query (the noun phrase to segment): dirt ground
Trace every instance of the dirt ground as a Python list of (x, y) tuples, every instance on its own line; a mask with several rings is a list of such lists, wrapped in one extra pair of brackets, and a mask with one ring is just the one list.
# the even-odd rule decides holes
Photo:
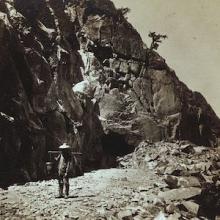
[(134, 216), (140, 216), (136, 219), (151, 219), (154, 217), (147, 211), (146, 206), (155, 199), (159, 189), (164, 184), (157, 178), (159, 177), (152, 173), (145, 173), (151, 171), (145, 171), (138, 169), (106, 169), (84, 174), (84, 176), (70, 179), (70, 198), (66, 199), (58, 199), (54, 198), (58, 195), (58, 184), (56, 180), (28, 183), (22, 186), (12, 186), (6, 191), (0, 191), (0, 205), (1, 219), (84, 219), (119, 219), (128, 216), (128, 220), (131, 213)]
[(25, 219), (33, 220), (37, 219), (42, 220), (62, 219), (96, 220), (100, 219), (111, 220), (183, 220), (194, 219), (192, 220), (206, 219), (215, 220), (220, 218), (220, 148), (209, 148), (201, 146), (197, 146), (187, 143), (166, 143), (164, 142), (152, 143), (143, 142), (134, 152), (119, 159), (119, 168), (104, 169), (86, 173), (82, 176), (70, 179), (70, 197), (67, 199), (57, 199), (58, 191), (58, 180), (53, 180), (27, 183), (19, 186), (11, 186), (6, 190), (0, 190), (0, 219), (16, 220)]

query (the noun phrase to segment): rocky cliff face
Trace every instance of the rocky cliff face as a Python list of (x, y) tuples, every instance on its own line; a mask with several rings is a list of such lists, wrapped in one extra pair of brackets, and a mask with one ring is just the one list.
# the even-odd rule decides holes
[(79, 22), (78, 37), (80, 44), (80, 53), (83, 58), (84, 64), (84, 75), (87, 81), (87, 85), (93, 92), (91, 96), (96, 98), (99, 102), (100, 109), (100, 113), (104, 127), (108, 132), (115, 132), (123, 135), (128, 143), (135, 146), (139, 143), (141, 139), (149, 139), (156, 141), (163, 139), (186, 139), (200, 145), (200, 144), (214, 146), (219, 132), (219, 120), (202, 95), (196, 92), (189, 90), (186, 85), (179, 81), (174, 71), (168, 67), (164, 59), (155, 52), (150, 52), (144, 45), (138, 33), (122, 16), (120, 10), (116, 10), (110, 1), (105, 1), (101, 4), (102, 1), (89, 1), (92, 5), (85, 3), (79, 6), (75, 3), (74, 7), (75, 9), (76, 19), (81, 20), (77, 15), (83, 15), (84, 20)]
[(61, 143), (68, 142), (75, 150), (83, 153), (83, 169), (100, 167), (111, 163), (111, 156), (122, 155), (131, 151), (142, 141), (148, 139), (154, 141), (178, 139), (186, 139), (200, 145), (214, 146), (220, 133), (220, 121), (202, 95), (187, 88), (183, 83), (179, 81), (174, 71), (170, 69), (163, 58), (155, 52), (149, 53), (149, 49), (144, 45), (140, 36), (132, 26), (123, 16), (121, 10), (117, 10), (111, 1), (107, 0), (28, 0), (2, 0), (0, 4), (0, 149), (0, 174), (5, 178), (9, 176), (14, 180), (31, 180), (45, 177), (45, 162), (48, 158), (47, 150), (56, 150)]

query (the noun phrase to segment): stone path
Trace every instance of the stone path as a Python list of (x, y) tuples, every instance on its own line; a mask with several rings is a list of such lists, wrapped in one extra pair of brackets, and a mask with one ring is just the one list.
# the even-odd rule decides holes
[(70, 198), (66, 199), (55, 199), (58, 192), (58, 185), (56, 180), (46, 181), (41, 182), (29, 183), (23, 186), (12, 186), (6, 191), (1, 191), (0, 196), (1, 203), (0, 207), (2, 219), (118, 219), (122, 219), (127, 216), (140, 216), (140, 219), (150, 219), (150, 215), (144, 207), (155, 197), (159, 190), (159, 186), (164, 184), (152, 173), (146, 173), (147, 171), (136, 169), (109, 169), (107, 170), (99, 170), (91, 173), (87, 173), (83, 176), (76, 178), (70, 179)]
[[(162, 142), (153, 144), (143, 143), (136, 149), (134, 153), (119, 159), (120, 168), (94, 171), (70, 180), (70, 198), (66, 199), (56, 199), (58, 192), (58, 184), (57, 180), (28, 183), (22, 186), (12, 186), (6, 191), (0, 189), (0, 219), (17, 219), (44, 220), (61, 219), (97, 220), (101, 219), (110, 220), (148, 220), (153, 219), (158, 220), (207, 219), (216, 220), (220, 215), (220, 148), (209, 148), (180, 143), (166, 143)], [(207, 216), (201, 218), (197, 216)]]

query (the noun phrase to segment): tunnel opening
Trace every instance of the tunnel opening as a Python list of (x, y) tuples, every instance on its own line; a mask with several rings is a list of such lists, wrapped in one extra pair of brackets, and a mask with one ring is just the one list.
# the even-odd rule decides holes
[(109, 133), (103, 135), (101, 140), (102, 142), (102, 143), (104, 154), (103, 168), (114, 168), (118, 166), (117, 158), (128, 154), (133, 152), (135, 148), (134, 146), (130, 145), (126, 142), (125, 136), (112, 131), (107, 132)]

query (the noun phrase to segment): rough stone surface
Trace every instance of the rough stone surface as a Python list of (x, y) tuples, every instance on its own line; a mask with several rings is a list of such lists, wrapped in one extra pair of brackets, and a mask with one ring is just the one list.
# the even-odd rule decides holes
[[(135, 29), (122, 15), (121, 10), (117, 10), (110, 0), (70, 0), (66, 1), (56, 0), (41, 0), (37, 1), (15, 0), (1, 0), (0, 5), (0, 132), (0, 171), (4, 181), (8, 183), (35, 180), (45, 177), (45, 163), (48, 159), (47, 150), (57, 150), (58, 146), (64, 142), (68, 142), (74, 150), (82, 152), (82, 171), (112, 165), (116, 156), (129, 153), (144, 140), (154, 141), (169, 140), (188, 140), (198, 145), (215, 146), (220, 133), (220, 123), (219, 119), (201, 94), (192, 91), (178, 79), (174, 71), (168, 67), (165, 60), (155, 51), (150, 52)], [(112, 134), (117, 138), (106, 149), (104, 145)], [(120, 138), (122, 149), (111, 149)], [(149, 161), (148, 166), (152, 169), (157, 165), (154, 161)], [(200, 167), (192, 167), (196, 171), (204, 168)]]
[[(142, 151), (139, 150), (136, 158), (123, 157), (124, 161), (129, 160), (136, 162), (136, 167), (125, 168), (105, 169), (86, 173), (80, 177), (70, 179), (70, 195), (68, 199), (55, 199), (58, 192), (58, 182), (55, 180), (36, 182), (30, 182), (20, 186), (15, 185), (8, 188), (8, 190), (0, 190), (0, 212), (3, 219), (65, 219), (77, 219), (81, 220), (88, 219), (110, 219), (114, 220), (125, 219), (139, 220), (154, 219), (213, 219), (220, 214), (220, 189), (217, 179), (211, 183), (204, 178), (205, 169), (198, 171), (196, 175), (201, 185), (200, 188), (196, 187), (186, 186), (170, 190), (165, 180), (164, 175), (157, 172), (157, 169), (147, 169), (141, 164), (141, 160), (145, 160), (147, 154), (149, 155), (146, 161), (157, 160), (157, 168), (164, 166), (163, 159), (159, 156), (164, 148), (170, 147), (175, 148), (175, 144), (163, 142), (147, 148), (148, 154), (144, 151), (142, 146)], [(165, 166), (169, 167), (176, 163), (180, 163), (183, 167), (188, 165), (191, 160), (195, 162), (206, 163), (207, 156), (211, 162), (219, 158), (219, 149), (206, 148), (206, 151), (198, 155), (191, 153), (180, 155), (170, 155), (171, 163), (166, 163)], [(219, 168), (213, 166), (206, 175), (214, 179), (220, 172)], [(189, 169), (186, 177), (176, 172), (174, 178), (182, 178), (193, 179)], [(181, 149), (181, 145), (177, 145), (176, 148)], [(160, 198), (161, 194), (164, 198)]]
[(200, 188), (192, 187), (188, 187), (190, 188), (185, 188), (175, 189), (163, 192), (160, 192), (158, 196), (162, 198), (163, 198), (168, 201), (171, 200), (171, 201), (174, 200), (178, 200), (189, 199), (196, 196), (201, 194), (201, 190)]
[(191, 201), (186, 201), (182, 203), (182, 204), (187, 210), (188, 211), (192, 213), (197, 216), (199, 209), (199, 205)]

